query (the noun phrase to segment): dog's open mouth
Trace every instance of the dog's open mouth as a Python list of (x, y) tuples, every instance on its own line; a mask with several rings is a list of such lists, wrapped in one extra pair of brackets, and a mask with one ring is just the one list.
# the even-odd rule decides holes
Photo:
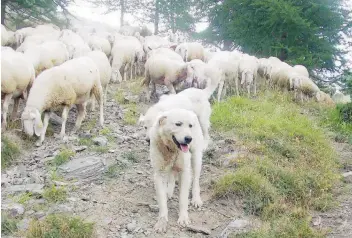
[(187, 153), (189, 149), (189, 145), (187, 144), (183, 144), (179, 143), (175, 137), (176, 136), (172, 136), (172, 138), (174, 142), (181, 151), (186, 153), (186, 151)]

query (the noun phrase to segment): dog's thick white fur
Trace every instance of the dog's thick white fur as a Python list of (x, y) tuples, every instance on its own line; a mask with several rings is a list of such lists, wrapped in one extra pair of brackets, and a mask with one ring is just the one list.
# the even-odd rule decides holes
[(177, 94), (169, 95), (163, 95), (160, 99), (158, 103), (149, 108), (145, 115), (140, 115), (139, 122), (146, 128), (146, 139), (149, 140), (150, 129), (158, 115), (161, 112), (171, 109), (179, 108), (193, 111), (197, 116), (205, 139), (204, 144), (204, 149), (206, 149), (208, 145), (210, 139), (209, 132), (210, 124), (211, 106), (209, 102), (209, 98), (211, 94), (206, 90), (199, 89), (195, 88), (189, 88)]
[(175, 185), (175, 176), (179, 175), (179, 216), (178, 223), (183, 226), (189, 224), (188, 209), (188, 199), (191, 182), (191, 167), (193, 168), (194, 174), (192, 197), (192, 203), (197, 206), (201, 206), (199, 179), (202, 163), (202, 153), (204, 145), (204, 140), (201, 128), (197, 116), (193, 111), (182, 109), (172, 109), (159, 114), (153, 125), (150, 129), (150, 157), (154, 172), (154, 180), (159, 210), (159, 217), (154, 229), (158, 232), (165, 232), (167, 227), (168, 217), (167, 199), (172, 197)]

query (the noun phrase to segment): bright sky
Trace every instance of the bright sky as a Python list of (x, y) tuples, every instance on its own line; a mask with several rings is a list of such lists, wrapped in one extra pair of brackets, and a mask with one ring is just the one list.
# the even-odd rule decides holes
[[(73, 14), (80, 17), (88, 19), (94, 21), (107, 24), (113, 27), (119, 27), (120, 23), (120, 14), (118, 11), (105, 14), (104, 13), (106, 9), (104, 7), (100, 7), (96, 8), (94, 7), (90, 4), (83, 0), (76, 0), (75, 3), (71, 4), (68, 8), (69, 11)], [(125, 14), (124, 21), (127, 21), (129, 24), (134, 25), (139, 25), (139, 22), (136, 22), (133, 16), (129, 14)], [(207, 23), (198, 23), (197, 25), (196, 23), (196, 28), (197, 32), (204, 30), (208, 25)], [(146, 25), (153, 31), (154, 27), (152, 23)]]

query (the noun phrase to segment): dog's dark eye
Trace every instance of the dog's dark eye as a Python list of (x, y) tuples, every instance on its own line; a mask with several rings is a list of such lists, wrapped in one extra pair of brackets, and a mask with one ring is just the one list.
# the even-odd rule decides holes
[(174, 124), (177, 126), (180, 127), (182, 124), (183, 123), (179, 122)]
[(189, 124), (189, 127), (192, 128), (192, 124)]
[(144, 128), (147, 129), (146, 125)]

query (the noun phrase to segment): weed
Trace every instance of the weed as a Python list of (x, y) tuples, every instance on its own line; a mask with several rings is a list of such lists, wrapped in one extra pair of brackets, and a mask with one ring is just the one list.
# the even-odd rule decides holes
[(99, 131), (99, 134), (104, 135), (106, 136), (111, 134), (111, 130), (107, 127), (105, 127)]
[(23, 204), (27, 203), (32, 197), (34, 195), (30, 192), (26, 192), (26, 193), (21, 194), (17, 200), (18, 203)]
[(92, 140), (93, 139), (87, 138), (80, 138), (79, 141), (79, 145), (92, 146), (94, 144)]
[(136, 104), (127, 104), (126, 107), (127, 111), (124, 113), (123, 120), (125, 124), (130, 125), (135, 125), (137, 123), (137, 119), (138, 115), (137, 108)]
[(83, 130), (87, 130), (89, 131), (93, 129), (96, 125), (97, 121), (96, 119), (91, 119), (91, 120), (86, 122), (86, 123), (83, 124), (82, 128)]
[(20, 156), (21, 152), (21, 144), (19, 143), (19, 139), (13, 135), (2, 135), (1, 142), (1, 167), (4, 168), (5, 168), (12, 164), (12, 162), (18, 158)]
[(116, 178), (121, 170), (122, 170), (121, 166), (120, 166), (117, 164), (113, 164), (109, 166), (108, 165), (107, 172), (106, 170), (105, 175), (109, 178)]
[(47, 201), (52, 203), (61, 202), (65, 201), (67, 197), (67, 191), (62, 187), (57, 187), (54, 185), (53, 185), (50, 187), (45, 189), (43, 195), (43, 196)]
[(89, 238), (94, 237), (94, 223), (86, 222), (78, 217), (74, 217), (63, 215), (56, 214), (52, 214), (48, 216), (43, 220), (39, 221), (34, 219), (30, 224), (29, 228), (26, 235), (27, 238), (47, 238), (45, 237), (56, 238), (66, 237), (73, 238)]
[(108, 146), (94, 146), (93, 145), (92, 150), (99, 153), (107, 153), (109, 151), (110, 147)]
[(125, 104), (127, 101), (125, 99), (124, 93), (122, 89), (118, 89), (117, 92), (116, 92), (114, 97), (117, 103), (121, 104)]
[(55, 157), (51, 163), (55, 166), (59, 166), (69, 161), (69, 159), (75, 155), (75, 152), (71, 150), (67, 149), (63, 149), (63, 150), (59, 152), (59, 154), (55, 156)]
[(52, 170), (50, 173), (50, 177), (52, 181), (62, 181), (64, 180), (62, 176), (58, 175), (57, 171), (56, 170)]
[(10, 235), (14, 233), (18, 230), (17, 227), (18, 220), (16, 219), (10, 218), (5, 214), (2, 211), (1, 218), (1, 235)]

